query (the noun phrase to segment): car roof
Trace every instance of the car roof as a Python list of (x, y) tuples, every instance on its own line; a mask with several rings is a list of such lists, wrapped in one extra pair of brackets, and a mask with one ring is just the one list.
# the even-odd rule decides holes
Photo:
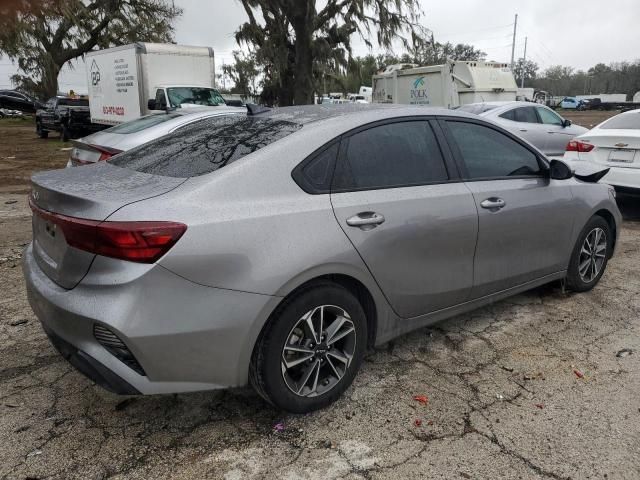
[(387, 118), (406, 117), (421, 115), (436, 116), (449, 116), (477, 118), (475, 115), (443, 108), (420, 105), (383, 104), (362, 104), (350, 102), (340, 104), (332, 104), (310, 105), (274, 108), (266, 112), (257, 114), (256, 116), (291, 122), (303, 125), (324, 121), (330, 121), (336, 124), (343, 123), (352, 123), (354, 118), (358, 117), (363, 123)]

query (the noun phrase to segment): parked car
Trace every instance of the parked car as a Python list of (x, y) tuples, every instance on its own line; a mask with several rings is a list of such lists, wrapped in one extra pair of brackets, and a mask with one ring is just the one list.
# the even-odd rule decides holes
[(551, 109), (543, 105), (526, 102), (512, 101), (514, 102), (495, 102), (479, 103), (461, 106), (460, 110), (477, 114), (493, 121), (528, 141), (548, 156), (562, 156), (569, 141), (576, 136), (586, 132), (586, 128), (576, 125), (572, 125), (571, 121), (563, 118)]
[(40, 138), (47, 138), (50, 131), (59, 131), (63, 141), (67, 141), (73, 137), (93, 131), (98, 131), (107, 127), (105, 126), (91, 123), (88, 98), (53, 97), (40, 109), (36, 113), (36, 132)]
[(67, 167), (79, 166), (106, 160), (117, 154), (143, 144), (167, 134), (177, 131), (201, 119), (222, 115), (245, 114), (246, 108), (227, 107), (222, 106), (210, 108), (193, 108), (176, 110), (163, 113), (149, 115), (97, 132), (78, 140), (74, 141)]
[(27, 113), (35, 113), (37, 109), (42, 108), (43, 104), (32, 96), (15, 90), (0, 90), (0, 108), (12, 110), (16, 110)]
[(610, 169), (608, 174), (603, 178), (603, 182), (613, 185), (618, 191), (634, 194), (640, 194), (640, 108), (616, 115), (576, 138), (568, 144), (564, 158), (573, 167), (579, 169), (585, 164), (601, 168), (606, 167)]
[(4, 118), (6, 117), (8, 118), (23, 117), (23, 113), (21, 111), (17, 110), (8, 109), (4, 108), (0, 108), (0, 118)]
[(30, 304), (53, 343), (66, 359), (99, 384), (121, 394), (145, 394), (214, 389), (251, 383), (259, 394), (278, 407), (293, 412), (306, 412), (331, 404), (352, 383), (366, 350), (412, 330), (555, 280), (564, 279), (568, 288), (582, 293), (597, 285), (614, 250), (621, 220), (610, 186), (594, 183), (597, 177), (576, 178), (562, 160), (549, 162), (536, 148), (501, 127), (465, 112), (411, 106), (345, 105), (287, 107), (259, 113), (210, 117), (102, 162), (85, 167), (37, 173), (32, 178), (33, 242), (24, 250), (23, 265)]
[(560, 107), (564, 109), (570, 109), (583, 110), (585, 106), (584, 100), (580, 100), (574, 97), (565, 97), (560, 103)]

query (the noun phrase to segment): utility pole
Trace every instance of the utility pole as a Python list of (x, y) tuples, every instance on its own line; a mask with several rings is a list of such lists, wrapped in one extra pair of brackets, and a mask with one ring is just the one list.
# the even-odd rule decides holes
[(519, 15), (515, 14), (514, 26), (513, 35), (512, 45), (511, 60), (511, 70), (513, 73), (514, 67), (514, 62), (515, 48), (516, 40), (517, 26), (518, 16)]
[(222, 75), (223, 87), (223, 91), (226, 91), (226, 81), (225, 66), (225, 62), (223, 57), (222, 64)]
[(524, 81), (526, 69), (526, 61), (527, 47), (527, 43), (528, 37), (525, 37), (524, 53), (523, 57), (523, 61), (521, 71), (521, 88), (524, 88)]

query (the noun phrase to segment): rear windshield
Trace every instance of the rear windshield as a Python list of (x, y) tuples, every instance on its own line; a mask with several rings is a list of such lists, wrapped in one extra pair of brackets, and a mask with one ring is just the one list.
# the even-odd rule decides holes
[(242, 116), (223, 116), (204, 119), (187, 126), (173, 133), (113, 157), (109, 162), (113, 165), (149, 174), (182, 178), (198, 176), (213, 172), (286, 136), (300, 129), (302, 125), (286, 121)]
[(65, 106), (89, 106), (89, 102), (88, 99), (59, 99), (58, 101), (58, 105)]
[(599, 128), (602, 129), (625, 129), (636, 130), (640, 129), (640, 111), (626, 114), (622, 114), (612, 118), (603, 123)]
[(174, 113), (169, 113), (167, 114), (157, 114), (145, 116), (110, 128), (106, 131), (110, 133), (127, 134), (135, 133), (181, 116), (180, 114)]
[(470, 104), (464, 105), (459, 107), (458, 110), (469, 113), (476, 114), (480, 114), (494, 109), (498, 107), (497, 105), (477, 104)]

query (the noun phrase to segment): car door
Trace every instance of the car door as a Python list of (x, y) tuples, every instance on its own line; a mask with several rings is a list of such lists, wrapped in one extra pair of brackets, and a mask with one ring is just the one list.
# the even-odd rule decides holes
[(546, 142), (546, 132), (538, 117), (534, 106), (525, 106), (513, 108), (501, 114), (499, 118), (510, 120), (508, 129), (517, 135), (526, 140), (538, 148), (542, 150)]
[(437, 136), (443, 138), (437, 123), (415, 118), (410, 120), (398, 120), (366, 127), (343, 138), (331, 192), (331, 200), (337, 221), (362, 258), (396, 313), (403, 318), (413, 317), (461, 303), (467, 299), (472, 288), (473, 260), (477, 230), (477, 212), (472, 195), (460, 180), (448, 150), (443, 150)]
[(474, 196), (479, 216), (478, 240), (476, 249), (474, 267), (474, 282), (471, 298), (477, 298), (535, 280), (566, 269), (571, 245), (571, 235), (573, 223), (573, 199), (569, 184), (564, 181), (549, 179), (545, 162), (531, 149), (511, 136), (495, 127), (470, 120), (451, 120), (446, 120), (444, 127), (467, 186)]
[(564, 154), (568, 142), (572, 139), (575, 134), (570, 127), (565, 127), (564, 119), (550, 109), (543, 106), (537, 106), (536, 109), (546, 132), (546, 143), (543, 152), (547, 155), (552, 156), (560, 156)]

